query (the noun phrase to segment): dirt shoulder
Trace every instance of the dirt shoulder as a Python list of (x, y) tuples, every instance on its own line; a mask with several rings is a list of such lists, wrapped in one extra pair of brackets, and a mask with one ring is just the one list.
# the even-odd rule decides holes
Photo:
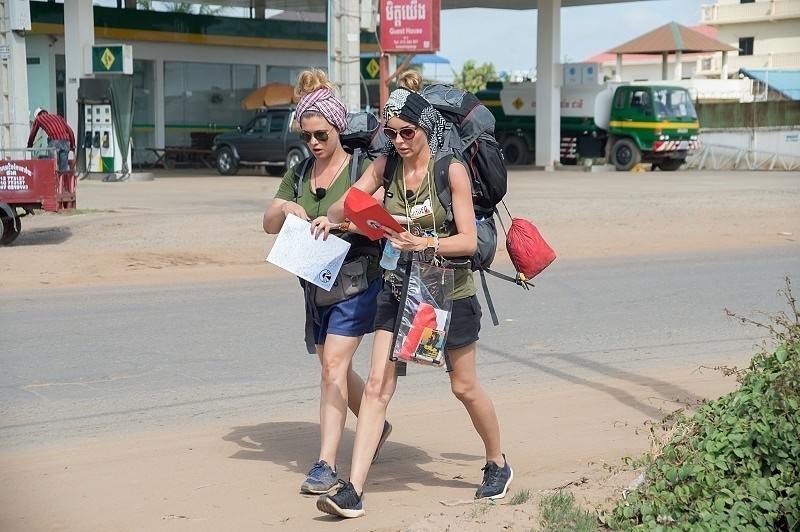
[[(263, 213), (277, 189), (280, 179), (257, 175), (229, 177), (183, 173), (157, 175), (154, 180), (111, 183), (86, 180), (78, 182), (78, 212), (67, 215), (46, 213), (22, 218), (22, 233), (13, 246), (0, 249), (0, 288), (20, 290), (51, 287), (162, 283), (249, 278), (267, 275), (286, 275), (263, 260), (275, 238), (264, 233), (260, 225)], [(513, 215), (532, 219), (562, 260), (767, 245), (795, 246), (800, 229), (800, 180), (797, 173), (695, 172), (600, 173), (511, 171), (507, 204)], [(501, 250), (498, 261), (508, 260)]]

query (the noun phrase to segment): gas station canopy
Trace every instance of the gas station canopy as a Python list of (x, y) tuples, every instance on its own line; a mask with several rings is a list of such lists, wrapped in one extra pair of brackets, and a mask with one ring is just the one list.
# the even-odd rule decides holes
[[(269, 9), (291, 11), (301, 11), (324, 12), (327, 5), (327, 0), (196, 0), (192, 3), (230, 6), (244, 8), (258, 7)], [(483, 8), (518, 10), (527, 10), (538, 9), (539, 0), (442, 0), (442, 9)], [(561, 7), (570, 7), (632, 2), (636, 0), (562, 0)]]

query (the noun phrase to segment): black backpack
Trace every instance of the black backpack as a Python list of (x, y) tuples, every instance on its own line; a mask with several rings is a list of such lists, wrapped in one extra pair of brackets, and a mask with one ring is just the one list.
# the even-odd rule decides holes
[(444, 84), (433, 84), (425, 87), (420, 93), (442, 114), (446, 124), (445, 133), (444, 150), (450, 150), (455, 157), (464, 163), (472, 180), (473, 200), (476, 215), (478, 219), (491, 217), (507, 192), (507, 172), (502, 152), (494, 135), (495, 119), (493, 115), (473, 93)]

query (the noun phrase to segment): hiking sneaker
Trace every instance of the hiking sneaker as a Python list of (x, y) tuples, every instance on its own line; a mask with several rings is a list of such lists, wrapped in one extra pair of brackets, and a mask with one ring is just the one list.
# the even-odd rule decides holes
[(339, 480), (339, 483), (342, 485), (334, 495), (322, 495), (317, 501), (316, 505), (319, 510), (325, 513), (345, 518), (357, 518), (365, 515), (362, 502), (362, 497), (358, 495), (352, 483)]
[[(504, 467), (500, 468), (494, 461), (488, 461), (482, 469), (484, 473), (483, 482), (476, 492), (475, 497), (477, 499), (487, 498), (490, 499), (500, 499), (504, 497), (513, 478), (513, 472), (506, 459)], [(505, 455), (503, 457), (505, 461)]]
[(392, 426), (389, 422), (385, 421), (384, 424), (379, 442), (372, 460), (373, 464), (377, 459), (382, 446), (388, 438), (392, 431)]
[(329, 466), (326, 461), (322, 460), (316, 462), (309, 472), (307, 477), (300, 489), (301, 493), (316, 494), (323, 494), (328, 492), (337, 485), (338, 477), (338, 473), (336, 469)]

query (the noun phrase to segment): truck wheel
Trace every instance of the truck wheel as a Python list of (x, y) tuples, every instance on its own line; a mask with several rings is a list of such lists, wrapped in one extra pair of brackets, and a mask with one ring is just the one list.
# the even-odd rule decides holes
[(529, 157), (530, 153), (524, 140), (524, 139), (518, 136), (510, 136), (505, 139), (501, 147), (506, 165), (511, 166), (529, 164), (533, 161)]
[(620, 138), (613, 144), (611, 155), (611, 161), (618, 171), (628, 171), (641, 162), (641, 153), (637, 145), (632, 139), (626, 138)]
[(16, 240), (20, 233), (21, 229), (21, 221), (20, 217), (16, 215), (15, 209), (4, 203), (0, 203), (0, 230), (0, 246), (9, 245)]
[(685, 163), (685, 159), (665, 159), (656, 164), (662, 171), (673, 171), (677, 170)]
[(235, 175), (238, 171), (239, 165), (232, 151), (229, 147), (224, 147), (219, 150), (217, 158), (217, 169), (220, 174), (225, 175)]
[(300, 162), (305, 158), (300, 150), (296, 149), (292, 149), (287, 153), (286, 162), (286, 168), (284, 172), (289, 169), (296, 165)]

